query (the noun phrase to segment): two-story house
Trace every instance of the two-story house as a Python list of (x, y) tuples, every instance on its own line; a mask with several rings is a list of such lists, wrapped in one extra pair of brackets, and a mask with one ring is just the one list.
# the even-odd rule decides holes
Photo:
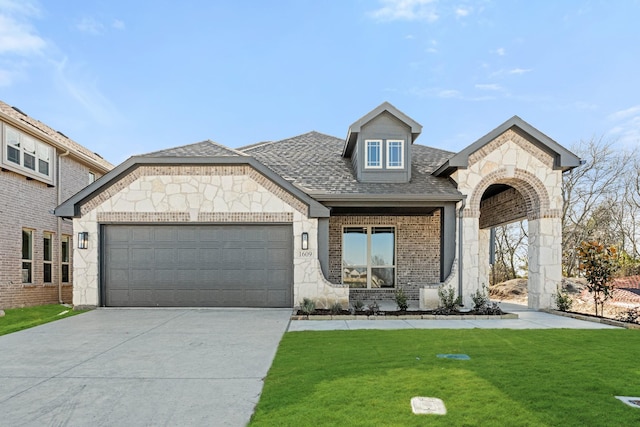
[(19, 109), (0, 101), (0, 136), (2, 152), (0, 159), (0, 308), (4, 308), (63, 302), (72, 303), (73, 266), (73, 245), (77, 243), (73, 233), (73, 222), (54, 216), (56, 206), (108, 172), (113, 166), (103, 158), (39, 121), (28, 116)]
[(561, 173), (579, 165), (579, 159), (550, 138), (515, 116), (457, 153), (417, 144), (423, 126), (386, 101), (351, 125), (344, 139), (313, 132), (279, 141), (265, 142), (235, 150), (207, 141), (132, 157), (55, 209), (57, 216), (73, 218), (75, 230), (87, 234), (88, 246), (74, 249), (76, 258), (73, 302), (81, 306), (225, 306), (294, 307), (307, 297), (326, 307), (338, 301), (345, 308), (354, 300), (391, 299), (400, 287), (424, 308), (437, 303), (437, 287), (452, 286), (468, 305), (473, 294), (489, 281), (489, 230), (494, 226), (526, 218), (529, 225), (529, 305), (534, 308), (549, 307), (561, 277)]

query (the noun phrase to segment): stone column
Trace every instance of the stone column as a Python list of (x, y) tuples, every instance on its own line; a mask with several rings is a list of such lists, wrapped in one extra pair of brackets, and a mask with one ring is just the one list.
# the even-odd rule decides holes
[(468, 307), (472, 305), (471, 294), (478, 288), (479, 266), (479, 221), (478, 217), (463, 217), (463, 230), (462, 243), (463, 247), (462, 266), (462, 290), (463, 304)]
[(557, 292), (557, 287), (561, 284), (562, 274), (561, 264), (562, 256), (562, 231), (560, 218), (542, 218), (528, 221), (529, 237), (528, 254), (529, 258), (528, 295), (528, 307), (534, 309), (551, 308), (555, 306), (552, 295)]
[[(478, 266), (478, 280), (477, 289), (481, 291), (483, 284), (488, 288), (489, 284), (490, 268), (490, 229), (480, 229), (478, 236), (479, 247)], [(474, 293), (475, 289), (470, 291)]]

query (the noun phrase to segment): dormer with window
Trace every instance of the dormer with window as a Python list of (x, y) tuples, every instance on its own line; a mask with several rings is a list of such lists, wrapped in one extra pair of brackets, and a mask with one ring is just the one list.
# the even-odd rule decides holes
[(363, 182), (409, 182), (411, 178), (411, 146), (422, 130), (422, 126), (398, 110), (389, 103), (385, 102), (350, 126), (343, 152), (343, 157), (350, 158), (358, 181)]
[(35, 179), (46, 183), (50, 185), (54, 184), (54, 165), (55, 152), (53, 147), (39, 140), (28, 134), (0, 121), (0, 134), (2, 145), (1, 167), (24, 175), (29, 179)]

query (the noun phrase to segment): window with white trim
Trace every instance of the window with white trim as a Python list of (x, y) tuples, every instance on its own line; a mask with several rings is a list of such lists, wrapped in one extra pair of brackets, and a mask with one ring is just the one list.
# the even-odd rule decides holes
[(61, 281), (64, 283), (68, 283), (70, 274), (70, 252), (71, 244), (69, 235), (63, 235), (61, 242), (61, 268), (62, 272), (61, 277)]
[(395, 288), (395, 227), (389, 226), (355, 226), (343, 228), (343, 236), (342, 259), (343, 271), (342, 275), (343, 283), (353, 288), (365, 288), (369, 289), (382, 288)]
[(23, 229), (22, 232), (22, 259), (21, 263), (22, 267), (21, 271), (22, 273), (22, 283), (33, 283), (33, 230)]
[(370, 169), (378, 169), (382, 168), (382, 140), (365, 140), (365, 168)]
[(52, 262), (53, 248), (52, 246), (53, 242), (52, 233), (44, 232), (43, 235), (43, 283), (52, 283)]
[(389, 169), (400, 169), (404, 168), (404, 140), (387, 140), (387, 150), (386, 167)]
[(90, 184), (94, 182), (95, 182), (95, 178), (96, 178), (94, 173), (93, 172), (89, 172), (88, 175), (88, 183)]
[(3, 134), (2, 143), (3, 147), (2, 162), (3, 167), (52, 184), (53, 182), (53, 173), (52, 160), (54, 156), (53, 147), (39, 141), (31, 136), (8, 125), (4, 124), (2, 127)]

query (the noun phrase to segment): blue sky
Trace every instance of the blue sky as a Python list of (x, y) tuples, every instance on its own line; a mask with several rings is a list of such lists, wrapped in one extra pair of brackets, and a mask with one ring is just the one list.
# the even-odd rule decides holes
[(388, 101), (424, 126), (418, 143), (457, 152), (516, 114), (566, 147), (595, 136), (616, 140), (622, 146), (640, 146), (640, 1), (514, 0), (475, 1), (413, 0), (170, 1), (0, 0), (0, 99), (19, 108), (117, 164), (133, 155), (210, 139), (230, 147), (289, 137), (314, 130), (343, 138), (350, 124), (384, 101)]

